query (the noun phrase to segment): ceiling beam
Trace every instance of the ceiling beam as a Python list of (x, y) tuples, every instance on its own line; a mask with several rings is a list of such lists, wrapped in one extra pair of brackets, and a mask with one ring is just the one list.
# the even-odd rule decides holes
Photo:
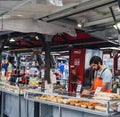
[[(94, 45), (99, 44), (103, 44), (104, 42), (104, 44), (109, 42), (110, 41), (97, 41), (95, 42), (96, 41), (92, 42), (79, 43), (72, 44), (74, 46), (81, 46), (85, 45), (86, 46), (96, 44)], [(65, 44), (61, 45), (55, 45), (51, 46), (51, 48), (60, 47), (62, 48), (66, 46), (67, 47), (69, 47), (71, 44)], [(116, 44), (115, 44), (116, 46), (118, 45)], [(112, 42), (110, 42), (110, 43), (111, 43)]]
[[(84, 23), (84, 28), (85, 28), (96, 25), (100, 25), (108, 23), (112, 22), (110, 23), (113, 24), (114, 22), (112, 16), (109, 17), (105, 18), (103, 18), (98, 20), (98, 19), (93, 21), (87, 22)], [(71, 21), (67, 19), (68, 20), (64, 19), (62, 19), (60, 20), (54, 21), (53, 23), (64, 26), (70, 27), (71, 28), (75, 28), (79, 29), (77, 26), (77, 22), (76, 21), (72, 21), (71, 23)], [(120, 17), (120, 15), (116, 15), (116, 19), (119, 19)], [(109, 26), (109, 28), (110, 28), (110, 27)]]
[[(95, 0), (97, 1), (94, 0), (94, 2), (90, 3), (89, 2), (85, 4), (86, 3), (82, 4), (81, 4), (77, 7), (73, 7), (72, 10), (67, 10), (67, 11), (62, 13), (61, 11), (59, 14), (54, 14), (53, 16), (51, 15), (52, 16), (47, 16), (45, 17), (45, 21), (50, 22), (51, 22), (61, 19), (74, 15), (85, 12), (98, 8), (103, 7), (110, 6), (117, 3), (117, 0), (105, 0), (107, 1), (103, 0), (99, 0), (101, 1)], [(44, 20), (44, 18), (39, 18), (40, 20)]]
[[(96, 20), (88, 22), (87, 21), (84, 25), (84, 27), (87, 27), (95, 25), (101, 24), (101, 25), (109, 22), (113, 22), (114, 23), (112, 16), (109, 17), (100, 19), (101, 20)], [(120, 15), (116, 15), (116, 19), (119, 19), (120, 17)]]
[[(4, 11), (0, 13), (0, 16), (2, 16), (12, 11), (15, 11), (16, 10), (27, 3), (31, 1), (32, 0), (19, 0), (19, 2), (19, 3)], [(17, 0), (17, 1), (18, 1), (18, 0)]]

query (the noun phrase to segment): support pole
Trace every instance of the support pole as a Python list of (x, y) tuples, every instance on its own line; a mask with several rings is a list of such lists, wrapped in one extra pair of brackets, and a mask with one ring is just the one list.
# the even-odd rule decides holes
[(117, 28), (118, 33), (120, 34), (120, 30), (118, 26), (116, 24), (117, 23), (117, 21), (114, 14), (112, 7), (109, 7), (110, 10), (114, 21), (114, 23), (116, 26)]
[(114, 73), (115, 75), (115, 71), (118, 70), (118, 54), (116, 54), (114, 58)]
[(44, 45), (45, 51), (45, 80), (49, 81), (48, 82), (49, 85), (51, 83), (50, 76), (50, 65), (51, 61), (50, 56), (51, 49), (50, 44), (52, 40), (52, 36), (50, 35), (46, 35), (45, 38), (45, 47)]
[(35, 109), (34, 113), (34, 117), (39, 117), (39, 102), (34, 102), (34, 111)]
[(49, 42), (46, 42), (45, 47), (45, 80), (49, 81), (48, 82), (49, 85), (51, 81), (50, 80), (50, 46)]
[[(110, 10), (115, 24), (117, 28), (118, 34), (120, 34), (120, 30), (118, 26), (117, 25), (117, 21), (113, 11), (112, 7), (110, 7)], [(115, 74), (115, 72), (118, 68), (118, 55), (119, 54), (115, 55), (114, 60), (114, 68), (112, 69), (114, 69), (113, 73)], [(118, 42), (119, 40), (119, 35), (118, 37)], [(120, 43), (119, 42), (119, 44), (120, 44)]]

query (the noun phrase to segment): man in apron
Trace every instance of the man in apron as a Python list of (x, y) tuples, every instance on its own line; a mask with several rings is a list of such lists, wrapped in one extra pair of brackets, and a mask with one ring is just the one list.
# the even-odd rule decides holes
[(112, 74), (110, 70), (104, 66), (101, 58), (97, 56), (93, 56), (90, 60), (90, 62), (89, 63), (93, 70), (95, 70), (94, 78), (95, 76), (94, 81), (92, 86), (89, 90), (85, 90), (81, 93), (83, 94), (87, 94), (94, 93), (97, 87), (101, 87), (101, 91), (106, 92), (111, 92), (112, 90), (111, 91), (112, 85)]

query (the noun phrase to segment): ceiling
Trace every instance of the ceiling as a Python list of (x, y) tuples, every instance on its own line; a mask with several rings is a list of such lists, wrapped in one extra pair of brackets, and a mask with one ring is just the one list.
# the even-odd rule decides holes
[[(120, 0), (0, 0), (0, 22), (4, 22), (4, 20), (11, 20), (16, 19), (14, 20), (21, 19), (30, 19), (39, 20), (59, 25), (64, 27), (73, 28), (79, 31), (83, 30), (84, 32), (88, 33), (94, 37), (100, 38), (106, 41), (114, 43), (113, 45), (119, 46), (119, 39), (118, 39), (120, 31), (119, 30), (114, 28), (113, 25), (120, 21), (120, 12), (118, 2)], [(76, 25), (79, 23), (83, 24), (81, 28)], [(3, 25), (1, 25), (1, 30), (3, 27)]]

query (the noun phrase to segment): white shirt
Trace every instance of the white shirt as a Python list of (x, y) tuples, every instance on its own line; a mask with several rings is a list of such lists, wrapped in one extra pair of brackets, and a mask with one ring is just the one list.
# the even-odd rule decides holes
[(7, 69), (8, 73), (12, 73), (12, 64), (10, 63), (9, 62), (8, 67)]

